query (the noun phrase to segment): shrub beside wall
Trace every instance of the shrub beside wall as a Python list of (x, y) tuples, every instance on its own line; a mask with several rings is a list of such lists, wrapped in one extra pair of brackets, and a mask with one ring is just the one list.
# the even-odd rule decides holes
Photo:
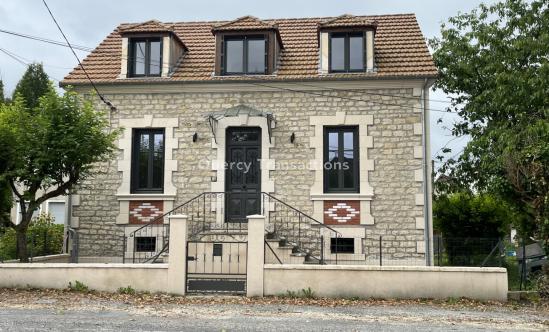
[[(30, 224), (27, 234), (27, 240), (29, 251), (29, 255), (32, 257), (56, 254), (60, 254), (62, 250), (64, 234), (64, 225), (54, 224), (54, 218), (47, 214), (41, 214)], [(11, 260), (16, 258), (16, 234), (14, 229), (10, 228), (5, 228), (3, 234), (0, 234), (0, 261)]]

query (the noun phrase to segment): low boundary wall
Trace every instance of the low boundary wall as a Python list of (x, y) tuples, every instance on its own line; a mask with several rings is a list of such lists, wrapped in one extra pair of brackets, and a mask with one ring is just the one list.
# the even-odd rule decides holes
[(391, 267), (336, 265), (274, 265), (265, 265), (264, 272), (264, 295), (282, 295), (288, 292), (311, 288), (317, 296), (326, 297), (394, 298), (403, 299), (430, 298), (438, 299), (466, 297), (472, 299), (506, 301), (508, 288), (507, 271), (503, 268), (445, 267), (411, 267), (405, 266)]
[[(85, 284), (89, 289), (115, 292), (121, 287), (130, 286), (137, 291), (160, 292), (168, 292), (168, 264), (80, 264), (58, 263), (16, 263), (14, 264), (0, 264), (0, 287), (11, 288), (23, 288), (27, 287), (63, 289), (68, 287), (69, 283), (77, 280)], [(181, 283), (185, 283), (182, 278)]]

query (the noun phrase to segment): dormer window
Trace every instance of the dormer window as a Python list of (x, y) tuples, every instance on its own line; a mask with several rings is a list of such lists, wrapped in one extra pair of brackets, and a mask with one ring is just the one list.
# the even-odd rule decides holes
[(365, 40), (363, 32), (354, 33), (330, 33), (329, 40), (329, 72), (360, 72), (364, 71), (365, 65)]
[(225, 39), (225, 46), (223, 54), (223, 58), (224, 68), (223, 75), (259, 74), (266, 74), (266, 67), (267, 50), (264, 36), (227, 36)]
[(128, 72), (128, 77), (148, 77), (161, 76), (162, 70), (162, 40), (159, 36), (154, 38), (131, 38), (129, 42)]

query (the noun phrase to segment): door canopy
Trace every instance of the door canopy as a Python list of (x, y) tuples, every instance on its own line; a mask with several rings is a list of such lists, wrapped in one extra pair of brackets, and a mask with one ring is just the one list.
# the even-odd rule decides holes
[(237, 117), (243, 115), (253, 117), (263, 117), (267, 123), (268, 133), (269, 139), (269, 143), (271, 143), (272, 131), (272, 126), (275, 120), (273, 113), (269, 112), (264, 112), (248, 106), (241, 104), (221, 111), (213, 112), (206, 114), (205, 118), (206, 118), (208, 122), (214, 138), (215, 143), (217, 144), (216, 134), (218, 121), (224, 118), (229, 117)]

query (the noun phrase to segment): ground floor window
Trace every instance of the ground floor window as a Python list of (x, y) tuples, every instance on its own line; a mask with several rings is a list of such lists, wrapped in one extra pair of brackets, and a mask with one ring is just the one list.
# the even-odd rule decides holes
[(152, 252), (156, 251), (156, 237), (136, 237), (135, 240), (136, 252)]
[(330, 249), (332, 254), (339, 253), (337, 254), (344, 253), (348, 253), (352, 254), (355, 252), (354, 247), (354, 238), (331, 238)]

